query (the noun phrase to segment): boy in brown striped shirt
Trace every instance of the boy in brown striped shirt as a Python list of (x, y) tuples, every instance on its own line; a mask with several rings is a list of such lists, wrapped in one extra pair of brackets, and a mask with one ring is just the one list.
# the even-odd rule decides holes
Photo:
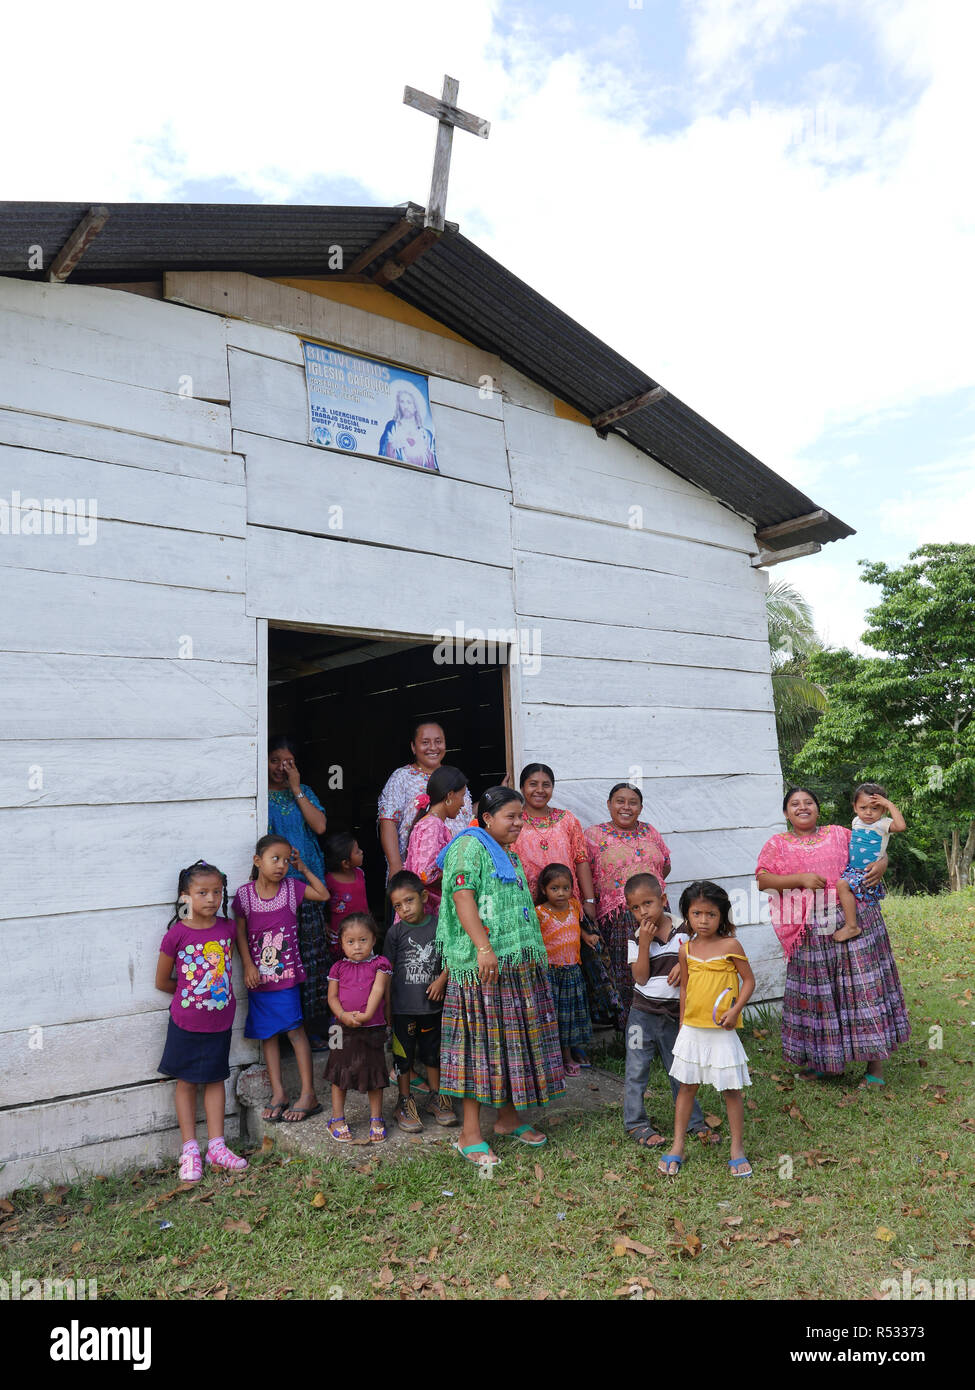
[[(626, 1026), (626, 1058), (624, 1092), (624, 1131), (642, 1147), (656, 1147), (667, 1142), (648, 1117), (645, 1106), (645, 1092), (654, 1055), (660, 1056), (675, 1099), (679, 1084), (668, 1074), (673, 1061), (672, 1049), (679, 1029), (679, 948), (681, 935), (664, 906), (664, 890), (655, 875), (643, 873), (630, 876), (624, 887), (627, 905), (637, 925), (628, 942), (628, 959), (634, 983), (633, 999)], [(711, 1133), (695, 1098), (688, 1129), (710, 1143)]]

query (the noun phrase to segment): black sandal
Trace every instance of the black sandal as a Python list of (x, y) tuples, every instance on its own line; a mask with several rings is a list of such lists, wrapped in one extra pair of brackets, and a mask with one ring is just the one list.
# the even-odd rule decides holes
[[(657, 1148), (666, 1144), (667, 1139), (652, 1127), (651, 1123), (645, 1122), (626, 1132), (627, 1136), (641, 1147), (650, 1148)], [(659, 1140), (659, 1143), (652, 1143), (651, 1140)]]

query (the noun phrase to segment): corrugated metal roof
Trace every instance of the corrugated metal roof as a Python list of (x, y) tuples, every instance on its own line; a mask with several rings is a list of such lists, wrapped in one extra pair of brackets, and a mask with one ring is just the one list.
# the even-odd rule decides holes
[[(71, 280), (78, 283), (152, 279), (172, 270), (236, 270), (260, 276), (327, 276), (330, 246), (341, 245), (346, 267), (404, 217), (404, 208), (324, 207), (253, 204), (139, 204), (109, 204), (109, 221), (87, 249)], [(390, 292), (506, 362), (592, 419), (659, 384), (494, 260), (448, 223), (445, 233), (387, 288)], [(818, 510), (817, 504), (671, 394), (621, 419), (612, 429), (673, 471), (708, 492), (761, 529)], [(45, 272), (28, 270), (30, 248), (40, 244), (47, 267), (92, 205), (88, 203), (28, 203), (0, 202), (0, 274), (41, 280)], [(805, 541), (827, 542), (855, 533), (846, 523), (829, 514), (818, 524), (769, 543), (770, 550)], [(410, 238), (408, 232), (382, 254), (385, 260)]]

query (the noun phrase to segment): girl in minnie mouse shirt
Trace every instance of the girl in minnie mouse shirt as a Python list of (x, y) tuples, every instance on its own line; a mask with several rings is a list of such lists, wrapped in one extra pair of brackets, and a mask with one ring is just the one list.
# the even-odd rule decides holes
[[(310, 1043), (304, 1029), (300, 986), (306, 977), (300, 954), (297, 931), (298, 910), (303, 900), (322, 903), (330, 897), (326, 888), (298, 856), (294, 865), (305, 878), (287, 877), (292, 855), (291, 843), (271, 833), (257, 842), (251, 881), (238, 888), (232, 907), (249, 999), (249, 1010), (244, 1032), (246, 1038), (260, 1039), (272, 1089), (270, 1103), (264, 1108), (263, 1119), (271, 1123), (297, 1123), (322, 1110), (314, 1091)], [(302, 1088), (295, 1104), (291, 1106), (282, 1082), (279, 1035), (287, 1032), (296, 1056)]]

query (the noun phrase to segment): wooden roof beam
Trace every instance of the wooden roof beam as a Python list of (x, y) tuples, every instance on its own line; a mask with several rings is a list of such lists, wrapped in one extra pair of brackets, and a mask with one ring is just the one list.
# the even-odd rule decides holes
[(96, 205), (91, 207), (72, 232), (48, 269), (47, 280), (53, 283), (63, 283), (76, 267), (88, 247), (103, 228), (109, 216), (109, 209), (103, 205)]
[(391, 228), (357, 256), (348, 268), (348, 273), (357, 274), (362, 272), (392, 246), (414, 228), (414, 222), (404, 216)]
[(817, 510), (767, 527), (755, 532), (756, 540), (761, 543), (777, 539), (807, 528), (825, 523), (829, 518), (829, 513), (824, 509)]
[(601, 437), (605, 437), (611, 425), (645, 407), (660, 402), (668, 396), (667, 390), (661, 386), (657, 386), (596, 416), (591, 418), (591, 425)]
[(393, 257), (387, 260), (372, 277), (375, 283), (384, 287), (399, 277), (441, 237), (442, 233), (433, 227), (425, 227)]
[(761, 549), (758, 554), (751, 559), (751, 567), (756, 568), (766, 567), (779, 563), (817, 553), (822, 549), (821, 544), (817, 542), (805, 542), (791, 547), (777, 550)]

